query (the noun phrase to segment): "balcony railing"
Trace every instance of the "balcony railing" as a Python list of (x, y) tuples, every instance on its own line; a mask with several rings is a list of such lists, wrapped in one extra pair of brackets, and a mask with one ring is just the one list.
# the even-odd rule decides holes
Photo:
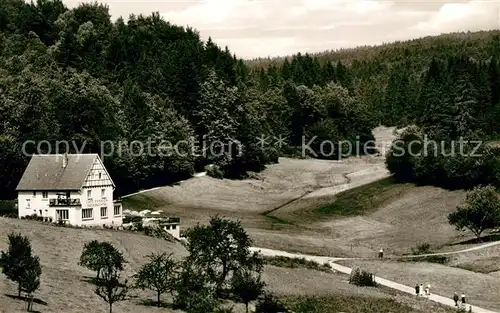
[(81, 206), (81, 204), (80, 199), (50, 199), (49, 202), (49, 206), (67, 206), (65, 207), (72, 206)]

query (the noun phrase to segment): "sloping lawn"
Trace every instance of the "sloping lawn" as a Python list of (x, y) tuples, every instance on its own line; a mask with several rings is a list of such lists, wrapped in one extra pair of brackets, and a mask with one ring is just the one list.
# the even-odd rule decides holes
[(331, 215), (350, 216), (361, 215), (366, 212), (374, 210), (382, 206), (392, 199), (398, 198), (412, 190), (413, 184), (399, 184), (394, 182), (392, 176), (372, 183), (348, 190), (337, 195), (337, 196), (333, 202), (319, 207), (316, 211), (316, 213), (326, 215)]

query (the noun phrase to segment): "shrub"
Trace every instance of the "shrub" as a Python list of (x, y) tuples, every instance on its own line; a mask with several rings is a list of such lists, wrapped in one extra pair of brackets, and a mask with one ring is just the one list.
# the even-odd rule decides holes
[(428, 254), (432, 253), (431, 246), (429, 243), (424, 243), (419, 245), (415, 248), (412, 248), (412, 253), (413, 255)]
[(273, 164), (279, 163), (279, 158), (280, 154), (278, 150), (274, 148), (270, 148), (269, 150), (268, 148), (268, 155), (269, 161), (271, 164), (275, 163)]
[(133, 222), (133, 229), (134, 231), (138, 231), (140, 232), (144, 231), (144, 225), (143, 227), (142, 217), (140, 221), (137, 221)]
[(331, 267), (328, 263), (320, 264), (314, 261), (309, 261), (304, 258), (292, 258), (281, 256), (276, 256), (272, 257), (264, 257), (264, 260), (267, 264), (280, 267), (293, 268), (306, 268), (321, 271), (327, 272), (331, 272)]
[(157, 225), (153, 225), (155, 226), (144, 226), (143, 230), (145, 235), (156, 238), (160, 238), (171, 242), (175, 241), (175, 238), (169, 233), (159, 226)]
[(137, 222), (142, 222), (142, 217), (140, 216), (125, 216), (123, 219), (123, 223), (125, 224)]
[(220, 168), (218, 165), (210, 165), (206, 167), (205, 168), (206, 172), (208, 176), (218, 179), (223, 179), (224, 177), (224, 173)]
[(9, 218), (17, 218), (18, 216), (18, 211), (17, 209), (14, 201), (4, 200), (0, 200), (0, 216), (1, 216)]
[[(435, 255), (433, 256), (426, 256), (406, 259), (405, 261), (427, 262), (433, 263), (444, 264), (448, 263), (449, 259), (448, 257), (439, 255)], [(412, 248), (412, 255), (419, 255), (432, 254), (433, 252), (431, 248), (431, 245), (427, 243), (419, 244), (416, 248)]]
[(34, 214), (26, 216), (26, 219), (29, 220), (37, 220), (38, 217), (37, 214)]
[(259, 299), (256, 305), (255, 312), (258, 313), (273, 313), (288, 312), (288, 311), (284, 305), (277, 298), (271, 294), (266, 294), (263, 298)]
[(377, 286), (374, 275), (371, 273), (367, 271), (358, 268), (352, 271), (349, 279), (349, 283), (352, 284), (359, 286), (373, 287)]

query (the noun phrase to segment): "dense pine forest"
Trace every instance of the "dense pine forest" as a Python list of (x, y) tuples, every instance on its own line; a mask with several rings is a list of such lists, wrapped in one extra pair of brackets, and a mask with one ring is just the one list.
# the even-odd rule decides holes
[[(405, 135), (452, 139), (464, 136), (472, 138), (495, 139), (500, 133), (500, 124), (496, 122), (500, 116), (500, 41), (497, 31), (431, 37), (405, 42), (309, 55), (298, 55), (278, 60), (243, 61), (211, 40), (203, 42), (196, 30), (173, 25), (156, 14), (133, 16), (112, 21), (107, 7), (99, 4), (83, 4), (69, 11), (60, 0), (41, 0), (28, 4), (21, 0), (3, 0), (0, 6), (0, 183), (2, 199), (15, 197), (14, 190), (29, 159), (28, 153), (54, 153), (57, 142), (70, 141), (69, 152), (105, 154), (104, 161), (121, 194), (174, 181), (188, 177), (208, 164), (215, 164), (211, 172), (219, 177), (242, 178), (249, 171), (259, 171), (282, 155), (296, 155), (305, 139), (317, 136), (317, 140), (348, 141), (362, 145), (374, 138), (370, 130), (377, 125), (417, 125)], [(472, 184), (493, 179), (489, 172), (493, 158), (466, 173), (456, 164), (447, 165), (448, 172), (435, 160), (416, 160), (396, 157), (388, 160), (389, 166), (401, 179), (427, 181), (444, 174), (451, 181), (457, 175), (474, 177)], [(259, 144), (258, 137), (283, 138), (287, 145)], [(202, 142), (220, 142), (219, 153), (208, 153)], [(165, 151), (164, 142), (183, 143), (181, 152), (170, 147)], [(150, 146), (141, 154), (133, 140)], [(335, 152), (323, 157), (336, 158), (343, 152), (337, 145)], [(433, 173), (415, 169), (417, 163), (422, 167), (435, 169)], [(312, 150), (321, 148), (313, 143)]]

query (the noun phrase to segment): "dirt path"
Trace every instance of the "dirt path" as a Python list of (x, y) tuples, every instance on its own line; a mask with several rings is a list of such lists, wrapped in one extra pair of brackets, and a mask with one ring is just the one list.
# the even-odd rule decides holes
[[(414, 288), (385, 279), (375, 276), (375, 280), (378, 284), (413, 295), (416, 293)], [(455, 303), (452, 299), (435, 294), (431, 294), (428, 299), (433, 301), (439, 303), (452, 307), (456, 307)], [(331, 262), (329, 262), (330, 266), (335, 270), (349, 275), (353, 269)], [(497, 312), (481, 308), (476, 306), (470, 305), (466, 305), (466, 311), (469, 312), (469, 307), (473, 313), (497, 313)]]
[[(284, 251), (255, 247), (251, 247), (252, 251), (260, 251), (263, 255), (276, 256), (283, 256), (293, 258), (303, 258), (313, 260), (315, 261), (318, 260), (323, 263), (327, 262), (345, 260), (372, 260), (378, 258), (353, 258), (335, 257), (317, 256), (307, 255), (303, 254), (291, 253)], [(399, 259), (412, 258), (416, 258), (432, 256), (441, 256), (457, 254), (471, 252), (488, 248), (493, 246), (500, 245), (500, 241), (493, 242), (474, 247), (461, 250), (446, 252), (427, 254), (416, 255), (394, 256), (388, 256), (384, 258), (387, 259), (392, 260)]]
[[(322, 264), (328, 263), (334, 271), (337, 271), (349, 275), (353, 269), (336, 263), (336, 261), (350, 259), (357, 259), (355, 258), (336, 258), (289, 253), (284, 251), (252, 247), (251, 251), (259, 252), (263, 255), (268, 256), (280, 256), (292, 258), (303, 258), (309, 261), (313, 261)], [(415, 291), (414, 288), (379, 277), (375, 276), (375, 280), (378, 284), (413, 295)], [(428, 299), (451, 307), (455, 307), (455, 303), (452, 299), (435, 294), (431, 294)], [(439, 253), (431, 255), (444, 255), (469, 252), (486, 248), (500, 244), (500, 242), (495, 242), (476, 247), (453, 252)], [(473, 313), (499, 313), (497, 312), (471, 305), (467, 305), (467, 309), (471, 308)]]

